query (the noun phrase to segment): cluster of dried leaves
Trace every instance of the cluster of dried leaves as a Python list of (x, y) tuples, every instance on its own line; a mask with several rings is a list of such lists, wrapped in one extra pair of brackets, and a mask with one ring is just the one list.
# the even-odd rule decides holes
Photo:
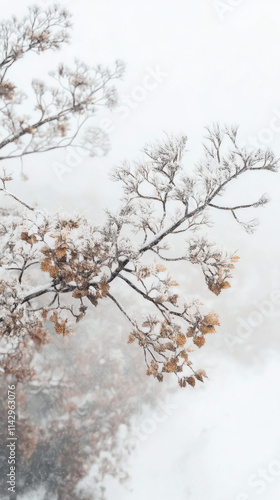
[[(190, 172), (184, 167), (187, 136), (169, 137), (144, 149), (144, 157), (132, 164), (125, 162), (114, 171), (113, 178), (123, 184), (124, 196), (119, 209), (114, 212), (107, 211), (107, 221), (100, 227), (79, 216), (50, 214), (34, 208), (6, 189), (12, 177), (3, 170), (1, 192), (25, 208), (20, 213), (15, 209), (2, 209), (0, 298), (2, 309), (0, 323), (3, 345), (1, 357), (2, 371), (22, 379), (33, 375), (28, 345), (42, 346), (49, 342), (49, 325), (53, 324), (57, 334), (65, 336), (72, 332), (73, 325), (83, 318), (91, 304), (97, 306), (101, 298), (113, 301), (133, 326), (129, 341), (137, 340), (143, 350), (148, 372), (161, 381), (165, 373), (175, 373), (181, 386), (204, 378), (201, 372), (193, 369), (189, 356), (194, 346), (201, 347), (205, 344), (205, 333), (213, 332), (218, 323), (216, 316), (207, 312), (197, 300), (181, 301), (182, 293), (161, 262), (182, 261), (200, 265), (209, 289), (217, 295), (230, 286), (228, 280), (238, 256), (227, 252), (209, 240), (204, 231), (211, 223), (208, 213), (215, 210), (228, 211), (241, 226), (251, 233), (256, 224), (256, 219), (247, 222), (241, 221), (237, 215), (239, 211), (265, 205), (266, 196), (251, 204), (240, 203), (235, 206), (217, 205), (216, 201), (224, 192), (229, 183), (248, 173), (262, 170), (277, 171), (278, 161), (271, 151), (249, 150), (238, 145), (237, 129), (214, 125), (208, 132), (203, 158), (194, 171)], [(68, 146), (76, 147), (74, 142), (84, 124), (100, 106), (111, 107), (116, 104), (116, 93), (111, 81), (122, 76), (123, 64), (117, 61), (114, 71), (99, 66), (90, 69), (82, 62), (76, 62), (73, 69), (62, 64), (51, 75), (57, 83), (53, 86), (37, 79), (33, 80), (32, 89), (35, 100), (33, 115), (21, 114), (21, 104), (26, 97), (7, 76), (11, 67), (29, 52), (41, 53), (47, 50), (59, 49), (69, 39), (69, 13), (56, 6), (44, 10), (33, 6), (21, 22), (15, 18), (1, 24), (0, 65), (0, 124), (2, 159), (9, 159)], [(121, 284), (155, 309), (147, 318), (132, 316), (128, 307), (121, 304), (117, 295), (122, 289)], [(78, 143), (94, 154), (96, 129), (88, 129)], [(185, 253), (177, 257), (173, 254), (179, 246), (175, 239), (188, 234)]]
[[(189, 357), (194, 347), (202, 347), (205, 342), (205, 334), (214, 332), (219, 322), (215, 314), (207, 312), (199, 300), (182, 301), (178, 285), (170, 275), (163, 262), (182, 260), (200, 266), (209, 289), (217, 295), (223, 290), (231, 287), (228, 280), (239, 256), (226, 251), (208, 239), (202, 229), (210, 224), (209, 209), (227, 210), (235, 216), (236, 211), (265, 205), (263, 196), (258, 202), (233, 207), (219, 206), (213, 203), (229, 182), (250, 171), (277, 169), (277, 160), (271, 152), (253, 152), (238, 148), (234, 130), (213, 128), (209, 140), (213, 144), (219, 143), (215, 166), (208, 148), (204, 162), (205, 174), (203, 178), (201, 163), (193, 176), (187, 174), (183, 165), (184, 138), (168, 138), (166, 142), (145, 149), (147, 160), (136, 162), (134, 167), (126, 165), (116, 169), (115, 176), (124, 183), (125, 195), (119, 210), (115, 213), (107, 212), (107, 221), (101, 226), (94, 226), (85, 217), (46, 213), (29, 207), (23, 212), (3, 213), (1, 263), (2, 267), (1, 288), (2, 315), (0, 322), (2, 337), (6, 340), (7, 350), (2, 359), (5, 372), (17, 374), (21, 371), (14, 368), (20, 347), (27, 337), (43, 344), (48, 342), (48, 323), (53, 321), (56, 333), (65, 336), (73, 331), (73, 325), (84, 317), (90, 304), (97, 306), (100, 300), (105, 298), (114, 302), (132, 325), (129, 342), (136, 340), (143, 350), (148, 372), (161, 381), (165, 373), (175, 373), (181, 387), (203, 379), (206, 373), (194, 369)], [(130, 307), (123, 306), (116, 294), (122, 293), (121, 284), (155, 309), (145, 319), (131, 316)], [(189, 234), (184, 255), (175, 258), (176, 239), (184, 233)], [(2, 175), (3, 192), (20, 201), (6, 189), (6, 184), (12, 177)], [(20, 356), (25, 377), (27, 372), (24, 356)], [(221, 156), (225, 141), (229, 142)], [(207, 172), (211, 162), (211, 178)]]

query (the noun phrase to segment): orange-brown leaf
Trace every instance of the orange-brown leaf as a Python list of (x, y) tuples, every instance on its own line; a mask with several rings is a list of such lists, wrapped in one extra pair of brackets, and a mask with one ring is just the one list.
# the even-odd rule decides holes
[(196, 381), (194, 376), (190, 376), (192, 377), (187, 377), (186, 380), (187, 383), (193, 387), (195, 387), (195, 385)]
[(193, 343), (200, 348), (205, 344), (205, 338), (202, 336), (198, 336), (193, 339)]
[(182, 333), (178, 333), (176, 337), (176, 341), (179, 346), (181, 346), (181, 347), (185, 345), (186, 341), (186, 336)]

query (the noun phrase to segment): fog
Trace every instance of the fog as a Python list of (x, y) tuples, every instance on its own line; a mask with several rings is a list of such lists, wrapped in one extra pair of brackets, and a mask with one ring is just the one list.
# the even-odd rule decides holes
[[(112, 64), (116, 58), (126, 62), (126, 74), (117, 84), (122, 110), (100, 112), (94, 120), (97, 125), (107, 127), (111, 145), (110, 151), (106, 157), (71, 158), (71, 153), (62, 150), (24, 159), (24, 171), (30, 180), (23, 182), (20, 177), (20, 166), (16, 161), (8, 163), (15, 176), (12, 190), (27, 201), (50, 210), (79, 211), (98, 223), (105, 208), (116, 209), (121, 193), (120, 187), (110, 180), (109, 173), (120, 161), (137, 159), (145, 145), (163, 137), (164, 133), (185, 133), (189, 139), (184, 165), (190, 169), (200, 158), (205, 126), (215, 122), (240, 125), (240, 138), (246, 145), (271, 148), (280, 155), (280, 109), (279, 0), (245, 0), (241, 1), (189, 0), (141, 0), (75, 0), (62, 2), (73, 14), (73, 33), (71, 44), (58, 53), (32, 56), (19, 66), (22, 85), (27, 87), (32, 77), (42, 77), (62, 59), (69, 64), (77, 56), (90, 64)], [(108, 500), (171, 500), (235, 500), (278, 500), (280, 489), (280, 434), (279, 423), (280, 401), (279, 385), (280, 367), (279, 321), (280, 313), (279, 254), (280, 174), (260, 172), (234, 184), (224, 193), (221, 201), (253, 202), (266, 192), (271, 200), (267, 207), (246, 213), (245, 218), (259, 217), (260, 225), (253, 235), (247, 235), (228, 213), (214, 213), (215, 226), (208, 230), (209, 236), (240, 256), (230, 288), (217, 297), (209, 292), (199, 271), (181, 262), (170, 266), (183, 294), (199, 296), (205, 305), (219, 313), (221, 324), (217, 334), (209, 336), (203, 349), (195, 354), (195, 363), (206, 369), (209, 379), (195, 388), (178, 389), (175, 380), (162, 385), (156, 397), (157, 385), (145, 375), (145, 368), (139, 368), (143, 398), (136, 394), (131, 413), (131, 429), (125, 439), (129, 440), (140, 432), (126, 467), (130, 477), (123, 485), (107, 475), (104, 480)], [(103, 336), (118, 324), (117, 333), (122, 344), (119, 355), (123, 365), (131, 350), (138, 361), (137, 346), (126, 346), (127, 324), (110, 305), (91, 315), (84, 332), (87, 336), (102, 332)], [(2, 5), (2, 19), (14, 13), (22, 15), (30, 2), (15, 0)], [(122, 292), (131, 310), (137, 310), (139, 303), (134, 303)], [(44, 499), (44, 490), (34, 493), (34, 500)], [(57, 164), (67, 166), (62, 174)], [(90, 347), (97, 342), (87, 338)]]

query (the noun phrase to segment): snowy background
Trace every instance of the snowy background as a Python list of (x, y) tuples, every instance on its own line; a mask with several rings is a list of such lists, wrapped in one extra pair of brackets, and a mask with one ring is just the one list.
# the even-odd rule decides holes
[[(22, 65), (21, 81), (26, 86), (33, 77), (42, 77), (62, 59), (70, 63), (74, 57), (80, 57), (90, 64), (102, 63), (111, 64), (118, 57), (126, 62), (127, 68), (123, 81), (118, 84), (122, 105), (119, 112), (99, 114), (95, 122), (108, 128), (112, 149), (105, 158), (69, 159), (63, 151), (30, 158), (25, 163), (25, 171), (30, 180), (23, 185), (18, 174), (13, 190), (31, 203), (37, 203), (49, 209), (79, 210), (99, 218), (103, 208), (116, 206), (120, 189), (108, 179), (109, 169), (123, 159), (135, 159), (145, 144), (163, 136), (163, 132), (186, 133), (189, 138), (186, 166), (199, 159), (204, 126), (216, 122), (240, 125), (240, 139), (250, 145), (268, 146), (280, 155), (280, 63), (279, 0), (172, 0), (75, 0), (62, 2), (73, 14), (74, 31), (71, 45), (61, 53), (45, 55)], [(123, 487), (108, 479), (108, 500), (169, 500), (174, 497), (178, 500), (277, 500), (280, 492), (280, 393), (279, 388), (280, 366), (279, 320), (280, 316), (279, 218), (280, 208), (280, 175), (267, 173), (257, 174), (229, 190), (226, 200), (255, 201), (265, 191), (271, 196), (271, 203), (264, 209), (259, 209), (260, 226), (254, 235), (249, 236), (226, 214), (217, 214), (217, 224), (213, 232), (216, 238), (231, 250), (237, 250), (241, 258), (234, 275), (231, 288), (217, 298), (208, 292), (198, 271), (173, 267), (186, 293), (199, 293), (204, 302), (219, 313), (222, 325), (217, 335), (210, 338), (198, 357), (198, 364), (207, 370), (209, 381), (197, 389), (177, 390), (151, 412), (134, 424), (140, 429), (139, 444), (130, 462), (131, 480)], [(2, 18), (16, 13), (20, 16), (29, 4), (28, 0), (15, 0), (2, 6)], [(65, 165), (67, 170), (62, 176), (57, 174), (57, 163)]]

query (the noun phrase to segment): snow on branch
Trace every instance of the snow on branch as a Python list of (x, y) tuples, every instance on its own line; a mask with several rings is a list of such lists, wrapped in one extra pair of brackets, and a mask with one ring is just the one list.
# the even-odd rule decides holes
[[(24, 157), (31, 154), (44, 152), (69, 146), (82, 148), (92, 156), (96, 155), (96, 146), (98, 140), (98, 148), (106, 152), (108, 148), (108, 140), (106, 133), (89, 121), (101, 107), (111, 108), (116, 106), (118, 99), (114, 82), (123, 75), (124, 65), (121, 60), (116, 62), (113, 68), (106, 68), (99, 64), (94, 67), (90, 67), (80, 60), (75, 60), (71, 68), (61, 62), (56, 70), (50, 71), (50, 81), (43, 81), (37, 76), (32, 81), (30, 92), (28, 96), (13, 82), (7, 78), (10, 67), (29, 52), (40, 54), (49, 50), (60, 49), (63, 44), (69, 40), (70, 16), (66, 10), (57, 6), (48, 8), (30, 7), (28, 15), (21, 20), (14, 17), (9, 21), (1, 21), (0, 30), (0, 160)], [(21, 105), (29, 104), (29, 114), (24, 113)]]
[[(219, 323), (216, 313), (208, 312), (197, 300), (181, 301), (182, 289), (165, 268), (169, 261), (178, 260), (199, 265), (209, 289), (216, 295), (231, 286), (229, 280), (238, 256), (225, 250), (206, 236), (205, 229), (211, 227), (213, 221), (210, 217), (218, 210), (229, 211), (242, 226), (246, 224), (237, 218), (236, 212), (264, 206), (268, 200), (265, 194), (252, 204), (239, 199), (230, 207), (226, 202), (226, 186), (244, 174), (262, 170), (276, 171), (279, 163), (272, 152), (250, 151), (238, 147), (237, 130), (215, 126), (209, 129), (203, 157), (194, 171), (189, 172), (184, 163), (186, 136), (170, 137), (144, 149), (142, 159), (132, 163), (125, 163), (115, 170), (114, 179), (123, 182), (124, 197), (118, 210), (106, 212), (106, 222), (102, 225), (94, 225), (80, 215), (51, 214), (29, 207), (24, 211), (3, 211), (0, 229), (1, 241), (1, 296), (2, 310), (0, 327), (3, 338), (14, 339), (13, 349), (20, 345), (23, 338), (28, 342), (39, 335), (42, 344), (48, 341), (47, 321), (53, 322), (56, 333), (65, 336), (71, 332), (75, 323), (81, 321), (91, 306), (98, 307), (100, 300), (111, 300), (132, 326), (129, 343), (136, 341), (143, 350), (148, 373), (161, 381), (166, 373), (175, 373), (181, 388), (188, 384), (194, 386), (196, 380), (202, 381), (206, 374), (193, 368), (190, 357), (194, 348), (205, 345), (205, 335), (214, 332)], [(144, 313), (133, 316), (119, 294), (125, 288), (133, 298), (132, 303), (141, 301)], [(17, 206), (26, 204), (6, 190), (6, 183), (12, 180), (5, 172), (2, 176), (3, 192), (10, 195)], [(178, 257), (176, 249), (181, 237), (187, 237), (187, 245), (184, 254)], [(3, 359), (6, 369), (12, 371), (7, 353)]]

